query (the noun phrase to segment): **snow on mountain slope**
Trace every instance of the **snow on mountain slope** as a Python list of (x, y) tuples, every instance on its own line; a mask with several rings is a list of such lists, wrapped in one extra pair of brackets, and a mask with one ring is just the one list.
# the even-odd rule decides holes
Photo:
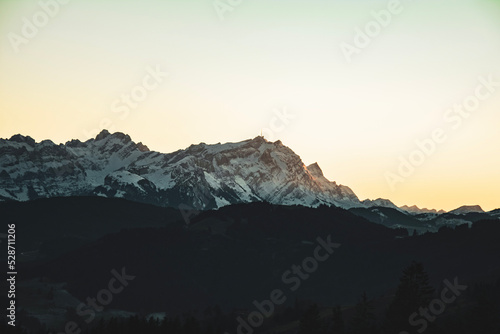
[(464, 205), (466, 206), (462, 206), (449, 212), (451, 214), (457, 214), (476, 213), (484, 213), (483, 209), (478, 205), (469, 205), (471, 206)]
[(234, 203), (258, 201), (267, 201), (275, 204), (315, 206), (322, 204), (332, 204), (346, 208), (364, 206), (350, 188), (328, 181), (317, 164), (305, 166), (298, 155), (279, 141), (270, 142), (261, 137), (236, 143), (208, 145), (203, 143), (167, 154), (150, 151), (141, 143), (135, 144), (128, 135), (103, 130), (96, 138), (83, 142), (76, 140), (57, 145), (48, 140), (36, 144), (33, 138), (16, 135), (9, 139), (0, 139), (0, 200), (10, 199), (24, 201), (42, 197), (92, 195), (123, 198), (165, 206), (176, 206), (183, 204), (199, 209), (215, 208)]
[(386, 199), (379, 198), (375, 200), (373, 200), (367, 199), (362, 201), (362, 205), (363, 204), (368, 207), (385, 207), (394, 209), (401, 212), (405, 212), (403, 210), (398, 207), (393, 203), (390, 200)]
[(439, 214), (446, 213), (446, 211), (442, 210), (431, 209), (423, 208), (422, 209), (414, 205), (410, 207), (406, 205), (402, 206), (399, 208), (401, 209), (412, 214)]

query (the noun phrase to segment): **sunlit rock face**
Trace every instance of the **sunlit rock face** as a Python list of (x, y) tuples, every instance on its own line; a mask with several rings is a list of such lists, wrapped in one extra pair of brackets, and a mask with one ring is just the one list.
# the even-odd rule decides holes
[(9, 139), (0, 139), (0, 199), (25, 201), (41, 197), (92, 195), (110, 197), (117, 197), (164, 206), (177, 206), (182, 204), (199, 209), (216, 208), (230, 204), (244, 202), (265, 201), (275, 204), (315, 206), (323, 204), (345, 207), (364, 206), (350, 188), (331, 182), (324, 177), (320, 167), (315, 163), (306, 167), (300, 157), (279, 141), (269, 142), (261, 136), (241, 142), (210, 145), (204, 144), (192, 145), (186, 149), (167, 154), (151, 151), (141, 143), (134, 143), (129, 136), (122, 133), (111, 134), (104, 129), (96, 138), (83, 142), (75, 139), (59, 146), (48, 140), (36, 143), (32, 138), (16, 135)]

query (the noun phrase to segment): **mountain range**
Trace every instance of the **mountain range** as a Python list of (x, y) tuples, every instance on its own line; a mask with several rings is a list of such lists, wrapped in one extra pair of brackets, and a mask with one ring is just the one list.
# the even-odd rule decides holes
[[(349, 187), (328, 180), (317, 163), (306, 166), (298, 155), (280, 141), (271, 142), (260, 136), (242, 142), (209, 145), (202, 143), (170, 153), (161, 153), (149, 150), (144, 144), (132, 141), (129, 135), (117, 132), (112, 134), (104, 130), (94, 138), (86, 141), (72, 140), (64, 144), (56, 144), (48, 139), (38, 143), (29, 136), (15, 135), (8, 139), (0, 139), (0, 200), (26, 201), (41, 198), (75, 196), (99, 196), (113, 198), (123, 198), (134, 201), (168, 207), (187, 207), (199, 210), (219, 208), (231, 204), (265, 201), (272, 204), (316, 207), (323, 204), (337, 206), (345, 209), (356, 208), (385, 207), (412, 214), (443, 213), (445, 212), (406, 206), (399, 208), (388, 199), (365, 200), (361, 201)], [(457, 214), (483, 211), (474, 205), (453, 210)]]
[[(77, 310), (92, 296), (99, 298), (114, 269), (135, 277), (123, 294), (113, 296), (113, 304), (98, 313), (90, 329), (98, 328), (105, 319), (149, 319), (154, 316), (170, 318), (192, 314), (206, 322), (211, 321), (210, 309), (221, 327), (216, 333), (235, 332), (235, 319), (253, 314), (255, 301), (263, 301), (277, 288), (286, 293), (287, 301), (264, 326), (266, 333), (286, 333), (279, 328), (296, 328), (301, 318), (300, 304), (314, 302), (324, 306), (342, 305), (347, 324), (362, 291), (375, 297), (376, 320), (380, 321), (395, 293), (401, 269), (418, 260), (432, 275), (429, 282), (436, 287), (446, 278), (457, 277), (479, 295), (477, 287), (484, 282), (494, 282), (499, 288), (498, 241), (500, 209), (486, 212), (478, 206), (468, 205), (449, 212), (397, 206), (388, 199), (360, 200), (350, 188), (327, 179), (318, 164), (305, 165), (299, 156), (279, 141), (271, 142), (260, 136), (243, 142), (208, 145), (203, 143), (167, 154), (152, 151), (142, 143), (134, 143), (128, 135), (104, 130), (95, 138), (82, 142), (76, 139), (60, 145), (47, 140), (38, 143), (30, 137), (19, 135), (0, 140), (0, 216), (9, 224), (15, 224), (18, 269), (24, 276), (18, 281), (19, 323), (30, 327), (31, 333), (59, 332), (73, 322), (85, 330), (86, 321)], [(475, 294), (459, 305), (476, 317)], [(324, 250), (332, 259), (316, 259), (318, 247), (336, 245), (335, 251)], [(294, 291), (285, 276), (301, 283), (300, 290)], [(186, 207), (196, 212), (187, 222), (183, 213)], [(287, 276), (302, 267), (308, 276)], [(9, 254), (0, 255), (0, 264), (7, 266)], [(487, 288), (489, 296), (498, 291)], [(228, 322), (220, 321), (225, 313)], [(462, 320), (462, 312), (455, 317)]]

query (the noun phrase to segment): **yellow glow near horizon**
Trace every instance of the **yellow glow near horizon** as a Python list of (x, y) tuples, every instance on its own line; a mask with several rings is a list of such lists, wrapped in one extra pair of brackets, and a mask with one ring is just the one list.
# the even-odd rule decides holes
[[(306, 165), (317, 161), (328, 179), (350, 186), (361, 199), (388, 198), (397, 204), (450, 210), (462, 205), (479, 204), (487, 211), (500, 207), (500, 154), (496, 151), (500, 143), (500, 87), (459, 122), (446, 120), (447, 111), (474, 95), (482, 77), (500, 81), (500, 5), (498, 1), (486, 0), (401, 1), (401, 9), (369, 44), (347, 60), (341, 48), (342, 43), (354, 44), (357, 26), (363, 30), (374, 18), (372, 11), (379, 12), (388, 8), (389, 1), (349, 1), (292, 0), (285, 2), (260, 0), (244, 1), (220, 18), (211, 1), (93, 1), (73, 0), (59, 7), (42, 27), (24, 42), (13, 47), (12, 34), (23, 37), (24, 18), (30, 21), (42, 10), (40, 3), (26, 0), (2, 0), (0, 4), (0, 100), (0, 137), (7, 138), (18, 133), (40, 140), (49, 139), (59, 143), (75, 138), (85, 141), (103, 128), (126, 133), (157, 151), (170, 152), (201, 142), (211, 143), (237, 141), (256, 137), (264, 127), (269, 140), (280, 140), (302, 157)], [(386, 172), (396, 173), (402, 157), (406, 159), (418, 148), (416, 141), (428, 140), (436, 129), (442, 129), (446, 137), (413, 173), (391, 189), (386, 179)], [(146, 91), (144, 100), (131, 102), (133, 106), (125, 107), (122, 95)], [(155, 81), (144, 79), (157, 68), (168, 74)], [(294, 117), (275, 123), (277, 114), (285, 111)]]

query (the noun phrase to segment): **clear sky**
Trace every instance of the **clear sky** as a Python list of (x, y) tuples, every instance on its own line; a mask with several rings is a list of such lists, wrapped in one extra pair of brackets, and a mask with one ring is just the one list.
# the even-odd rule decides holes
[[(76, 138), (84, 140), (94, 136), (102, 127), (126, 133), (157, 151), (170, 152), (199, 142), (212, 143), (243, 140), (257, 136), (262, 129), (269, 140), (280, 140), (300, 155), (306, 165), (317, 161), (328, 179), (350, 186), (360, 198), (388, 198), (396, 203), (449, 210), (465, 204), (478, 204), (489, 210), (500, 207), (500, 84), (500, 25), (500, 0), (401, 0), (399, 6), (390, 1), (340, 0), (214, 0), (68, 1), (0, 0), (0, 138), (6, 138), (18, 133), (29, 135), (37, 140), (50, 139), (57, 143)], [(420, 149), (415, 140), (427, 144)], [(470, 112), (459, 106), (465, 103)]]

